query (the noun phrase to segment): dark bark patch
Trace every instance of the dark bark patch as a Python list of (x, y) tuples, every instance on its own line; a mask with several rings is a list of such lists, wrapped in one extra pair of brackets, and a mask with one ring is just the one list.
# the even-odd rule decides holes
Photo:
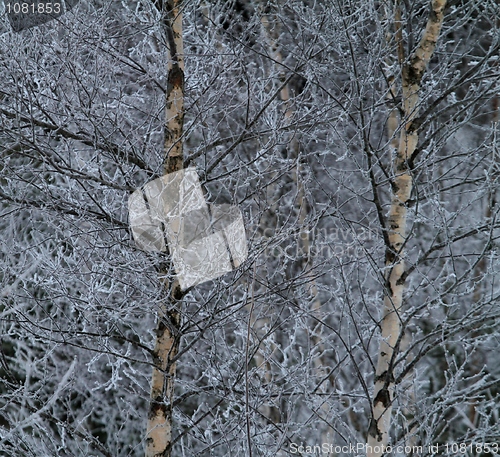
[(184, 73), (182, 69), (181, 69), (179, 65), (174, 65), (168, 73), (167, 92), (168, 95), (174, 88), (184, 88)]
[(396, 255), (391, 249), (386, 249), (385, 254), (385, 263), (387, 264), (391, 264), (394, 262), (395, 262), (397, 256)]
[(439, 19), (437, 14), (435, 10), (431, 8), (430, 15), (429, 13), (429, 18), (430, 22), (436, 23), (439, 22)]
[(369, 435), (370, 435), (375, 438), (378, 442), (382, 442), (382, 435), (379, 429), (378, 428), (377, 421), (376, 421), (372, 418), (371, 417), (368, 431)]
[(406, 279), (407, 275), (403, 273), (400, 277), (396, 282), (396, 285), (400, 286), (405, 284)]
[(158, 318), (158, 322), (156, 330), (156, 334), (157, 338), (162, 338), (167, 328), (167, 326), (164, 320), (160, 318), (159, 320)]
[(408, 163), (406, 160), (401, 162), (397, 165), (396, 170), (398, 172), (407, 172), (409, 168)]
[[(183, 157), (181, 156), (173, 156), (169, 155), (166, 160), (165, 169), (165, 171), (167, 174), (175, 172), (181, 170), (183, 167)], [(180, 295), (177, 290), (171, 292), (173, 292), (174, 299), (175, 298)]]
[(417, 63), (421, 60), (417, 57), (414, 57), (411, 61), (410, 65), (407, 66), (407, 72), (406, 70), (408, 84), (411, 85), (419, 85), (423, 75), (423, 72), (418, 70), (417, 67)]
[(384, 387), (377, 394), (374, 400), (373, 404), (375, 405), (378, 403), (382, 403), (382, 405), (386, 408), (387, 408), (391, 405), (391, 401), (390, 396), (388, 389)]
[(163, 417), (167, 417), (168, 407), (168, 405), (164, 402), (163, 397), (159, 396), (158, 396), (153, 400), (151, 401), (149, 411), (148, 417), (150, 420), (161, 415)]
[(393, 383), (395, 381), (393, 375), (388, 373), (387, 369), (386, 371), (385, 371), (381, 374), (375, 377), (375, 382), (377, 382), (381, 381)]

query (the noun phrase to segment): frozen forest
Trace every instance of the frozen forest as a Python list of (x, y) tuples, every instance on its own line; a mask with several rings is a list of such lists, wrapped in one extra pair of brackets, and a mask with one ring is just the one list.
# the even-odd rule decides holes
[[(2, 1), (0, 12), (0, 457), (120, 457), (451, 456), (500, 456), (500, 150), (500, 4), (493, 0), (120, 0)], [(241, 213), (248, 252), (246, 260), (218, 277), (181, 289), (170, 251), (139, 249), (131, 229), (128, 207), (130, 195), (156, 179), (186, 169), (198, 175), (204, 199), (210, 204), (236, 207)], [(41, 7), (21, 26), (22, 5)], [(58, 4), (61, 14), (35, 16)]]

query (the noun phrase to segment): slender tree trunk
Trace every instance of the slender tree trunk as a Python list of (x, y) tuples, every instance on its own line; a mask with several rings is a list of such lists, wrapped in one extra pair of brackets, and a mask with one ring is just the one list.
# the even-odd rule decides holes
[(378, 457), (384, 455), (383, 448), (388, 445), (391, 425), (392, 406), (394, 399), (394, 364), (401, 338), (400, 313), (403, 301), (403, 293), (405, 285), (405, 265), (404, 261), (407, 232), (407, 203), (410, 198), (413, 184), (409, 163), (415, 153), (418, 140), (419, 95), (421, 80), (434, 51), (443, 21), (446, 0), (432, 0), (430, 13), (423, 36), (415, 52), (410, 58), (409, 63), (403, 66), (402, 77), (403, 125), (394, 162), (394, 178), (392, 199), (386, 228), (388, 233), (385, 259), (386, 273), (385, 295), (383, 305), (383, 315), (380, 325), (382, 335), (379, 350), (376, 371), (372, 415), (367, 442), (367, 457)]
[[(389, 84), (389, 89), (387, 93), (387, 103), (390, 108), (386, 125), (389, 142), (389, 149), (391, 156), (395, 156), (399, 146), (399, 139), (396, 133), (400, 123), (400, 116), (396, 104), (401, 91), (396, 76), (396, 65), (393, 65), (395, 55), (397, 64), (399, 68), (404, 64), (405, 56), (401, 17), (401, 4), (400, 0), (394, 0), (392, 4), (385, 3), (386, 10), (385, 15), (389, 29), (392, 16), (394, 19), (394, 32), (388, 31), (386, 37), (389, 48), (396, 50), (393, 57), (391, 52), (386, 59), (386, 65), (388, 69), (388, 73), (387, 80)], [(400, 347), (400, 351), (405, 351), (410, 343), (410, 337), (408, 333), (402, 336)], [(411, 428), (408, 434), (407, 444), (411, 446), (416, 444), (416, 438)], [(408, 397), (415, 403), (414, 393), (410, 392)], [(411, 407), (403, 409), (405, 414), (411, 414)], [(413, 375), (409, 374), (406, 381), (412, 383), (408, 378)]]
[[(281, 65), (283, 60), (279, 44), (279, 27), (269, 16), (266, 12), (266, 5), (261, 1), (258, 5), (261, 16), (261, 22), (263, 34), (267, 43), (269, 54), (274, 61), (278, 72), (280, 82), (285, 81), (285, 76), (282, 70)], [(259, 371), (262, 379), (268, 386), (272, 384), (273, 379), (272, 372), (272, 367), (269, 357), (268, 359), (260, 348), (255, 352), (254, 359), (255, 364)], [(279, 405), (274, 406), (269, 403), (261, 405), (259, 410), (268, 420), (274, 423), (280, 422), (281, 416)], [(288, 107), (290, 97), (288, 84), (281, 89), (279, 96), (285, 107), (285, 116), (288, 121), (292, 113)], [(259, 318), (260, 326), (267, 327), (270, 323), (270, 319), (267, 315)], [(251, 318), (250, 323), (252, 329), (255, 329), (257, 325), (257, 315), (250, 313)], [(275, 346), (273, 342), (271, 347), (274, 352)], [(272, 191), (275, 192), (275, 186), (272, 186)]]
[[(389, 89), (386, 96), (388, 104), (390, 108), (386, 125), (387, 133), (390, 143), (390, 148), (391, 154), (396, 154), (399, 144), (396, 132), (400, 121), (398, 111), (395, 105), (397, 99), (400, 92), (398, 88), (395, 74), (391, 69), (393, 61), (392, 55), (390, 53), (386, 61), (386, 65), (389, 71), (387, 78)], [(395, 46), (397, 57), (397, 62), (400, 66), (403, 64), (405, 56), (403, 42), (401, 18), (401, 9), (400, 0), (394, 0), (393, 4), (394, 12), (390, 9), (387, 3), (386, 8), (385, 16), (388, 23), (393, 15), (394, 19), (394, 33), (388, 31), (386, 37), (387, 44), (391, 48)]]
[[(160, 274), (165, 284), (165, 292), (170, 298), (162, 303), (157, 317), (156, 338), (153, 357), (154, 363), (152, 378), (150, 406), (147, 425), (146, 446), (145, 457), (170, 457), (172, 449), (172, 428), (174, 383), (176, 370), (176, 357), (179, 350), (181, 317), (180, 306), (183, 295), (178, 282), (168, 280), (167, 270)], [(164, 169), (166, 174), (181, 170), (183, 166), (183, 144), (182, 140), (184, 113), (184, 73), (181, 1), (177, 0), (155, 2), (162, 15), (162, 23), (169, 51), (166, 102), (165, 141), (164, 147), (165, 155)]]
[[(496, 144), (498, 120), (499, 98), (497, 94), (492, 101), (492, 118), (493, 140), (493, 152), (491, 172), (491, 181), (494, 182), (498, 179), (500, 163)], [(473, 299), (476, 304), (480, 303), (484, 298), (485, 293), (484, 278), (487, 273), (488, 266), (485, 252), (477, 263), (474, 269), (474, 275), (476, 282), (474, 288)], [(470, 357), (471, 375), (478, 375), (485, 363), (485, 356), (482, 349), (479, 346)], [(492, 216), (495, 212), (497, 204), (497, 191), (496, 186), (491, 186), (486, 205), (485, 220), (490, 222)], [(477, 399), (472, 399), (468, 409), (468, 417), (471, 427), (475, 427), (477, 420)], [(474, 329), (472, 335), (477, 338), (481, 332)]]
[[(302, 265), (309, 280), (309, 293), (311, 301), (312, 330), (310, 337), (313, 345), (318, 351), (319, 355), (313, 359), (314, 375), (319, 384), (317, 389), (318, 393), (326, 393), (329, 388), (333, 390), (335, 382), (333, 375), (328, 375), (330, 370), (325, 357), (325, 349), (321, 336), (321, 325), (317, 320), (322, 318), (320, 314), (322, 303), (318, 297), (319, 293), (313, 272), (314, 267), (311, 252), (311, 241), (309, 237), (309, 231), (306, 225), (306, 219), (308, 210), (304, 183), (301, 178), (299, 133), (293, 130), (288, 139), (287, 144), (289, 155), (296, 163), (293, 173), (293, 178), (296, 184), (297, 192), (296, 203), (298, 210), (298, 219), (300, 230), (298, 244), (303, 255)], [(268, 46), (270, 56), (276, 64), (280, 82), (284, 82), (286, 77), (282, 67), (283, 59), (280, 43), (280, 25), (277, 20), (273, 20), (273, 15), (267, 14), (265, 5), (261, 3), (261, 21)], [(280, 99), (283, 103), (284, 119), (287, 124), (292, 123), (295, 112), (292, 103), (292, 93), (289, 83), (280, 90)], [(323, 401), (317, 412), (323, 416), (326, 422), (329, 415), (328, 401)], [(330, 441), (328, 425), (321, 424), (321, 430), (322, 442), (326, 443)], [(278, 411), (270, 410), (270, 418), (275, 419)], [(263, 358), (258, 351), (255, 356), (257, 364)], [(270, 364), (266, 361), (266, 369), (270, 370)]]

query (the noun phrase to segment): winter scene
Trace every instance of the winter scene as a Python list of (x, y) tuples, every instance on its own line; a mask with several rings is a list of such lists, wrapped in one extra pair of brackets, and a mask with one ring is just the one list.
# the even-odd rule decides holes
[(500, 455), (500, 2), (487, 0), (0, 0), (0, 457), (491, 457)]

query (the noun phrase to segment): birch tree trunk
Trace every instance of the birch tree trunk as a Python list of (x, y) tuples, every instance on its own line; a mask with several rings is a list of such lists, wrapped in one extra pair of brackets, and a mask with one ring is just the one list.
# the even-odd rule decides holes
[[(165, 285), (165, 293), (171, 298), (162, 303), (157, 319), (156, 332), (156, 339), (153, 356), (154, 365), (152, 377), (150, 405), (147, 426), (145, 457), (170, 457), (172, 449), (172, 429), (174, 384), (176, 369), (176, 357), (179, 349), (181, 316), (179, 307), (183, 294), (177, 281), (170, 282), (166, 272), (161, 272)], [(162, 23), (169, 52), (168, 65), (168, 76), (166, 97), (165, 144), (164, 142), (165, 159), (164, 170), (166, 174), (183, 169), (183, 145), (182, 141), (184, 113), (184, 71), (181, 0), (157, 1), (157, 7), (161, 13)]]
[(398, 147), (394, 161), (394, 179), (390, 210), (386, 226), (387, 231), (385, 264), (386, 270), (386, 287), (383, 308), (383, 315), (380, 325), (382, 335), (380, 344), (376, 369), (372, 416), (367, 441), (367, 457), (378, 457), (384, 455), (384, 447), (388, 445), (391, 422), (392, 405), (394, 400), (394, 364), (401, 338), (401, 330), (400, 313), (403, 301), (403, 295), (405, 284), (405, 244), (407, 237), (407, 203), (410, 198), (413, 184), (409, 162), (415, 152), (418, 141), (418, 132), (419, 98), (421, 80), (434, 51), (443, 21), (446, 0), (432, 0), (430, 13), (423, 36), (416, 50), (402, 70), (402, 83), (403, 121)]

